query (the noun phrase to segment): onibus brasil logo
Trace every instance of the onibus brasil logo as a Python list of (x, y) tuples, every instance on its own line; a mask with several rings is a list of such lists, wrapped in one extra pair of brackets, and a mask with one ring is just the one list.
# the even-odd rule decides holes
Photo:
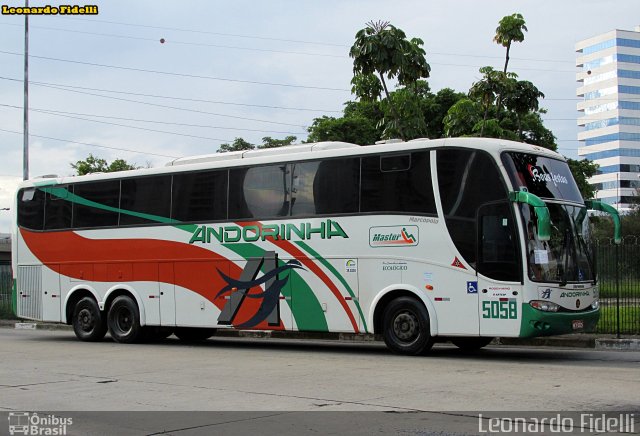
[(419, 242), (419, 233), (418, 226), (386, 226), (382, 227), (372, 227), (369, 231), (369, 246), (374, 247), (403, 246), (416, 246)]

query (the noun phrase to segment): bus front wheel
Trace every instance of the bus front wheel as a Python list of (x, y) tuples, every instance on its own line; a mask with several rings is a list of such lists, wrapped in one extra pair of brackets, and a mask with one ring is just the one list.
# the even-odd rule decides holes
[(386, 344), (393, 352), (401, 354), (414, 355), (422, 354), (428, 351), (432, 346), (434, 341), (430, 334), (429, 316), (426, 308), (421, 302), (414, 298), (410, 297), (402, 297), (392, 300), (385, 309), (383, 320), (383, 337)]
[(78, 301), (74, 308), (72, 321), (74, 332), (80, 340), (92, 342), (102, 340), (107, 332), (107, 325), (96, 301), (90, 297), (84, 297)]
[(110, 335), (116, 342), (123, 343), (134, 343), (141, 339), (143, 335), (143, 329), (140, 325), (140, 319), (138, 306), (130, 297), (122, 295), (115, 298), (109, 309), (108, 316), (108, 327)]

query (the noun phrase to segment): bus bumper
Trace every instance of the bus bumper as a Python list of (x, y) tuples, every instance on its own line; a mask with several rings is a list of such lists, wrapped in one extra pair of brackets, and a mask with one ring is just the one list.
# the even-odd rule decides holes
[(562, 312), (544, 312), (534, 308), (525, 302), (522, 306), (522, 321), (519, 337), (527, 338), (539, 336), (546, 336), (573, 333), (593, 331), (599, 319), (600, 315), (599, 309), (572, 313)]

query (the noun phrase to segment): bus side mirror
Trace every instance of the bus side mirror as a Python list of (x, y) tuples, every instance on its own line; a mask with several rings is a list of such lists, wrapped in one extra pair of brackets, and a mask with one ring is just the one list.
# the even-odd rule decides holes
[(617, 245), (621, 243), (621, 224), (619, 214), (617, 210), (611, 206), (605, 203), (599, 201), (593, 200), (585, 200), (585, 204), (587, 209), (600, 211), (608, 213), (612, 217), (614, 225), (614, 241)]
[(541, 241), (548, 241), (550, 238), (550, 214), (545, 202), (535, 195), (531, 193), (523, 191), (511, 191), (509, 194), (509, 201), (517, 203), (524, 203), (532, 206), (537, 218), (538, 239)]

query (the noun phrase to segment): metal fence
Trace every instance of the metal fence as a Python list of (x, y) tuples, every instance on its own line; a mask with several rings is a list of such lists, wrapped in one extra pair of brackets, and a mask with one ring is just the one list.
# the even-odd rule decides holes
[(617, 334), (640, 334), (640, 238), (635, 236), (626, 236), (620, 245), (614, 244), (612, 240), (597, 240), (596, 251), (598, 276), (600, 285), (601, 317), (596, 329), (598, 333)]
[(0, 319), (13, 318), (12, 297), (12, 288), (13, 282), (10, 263), (0, 263)]

